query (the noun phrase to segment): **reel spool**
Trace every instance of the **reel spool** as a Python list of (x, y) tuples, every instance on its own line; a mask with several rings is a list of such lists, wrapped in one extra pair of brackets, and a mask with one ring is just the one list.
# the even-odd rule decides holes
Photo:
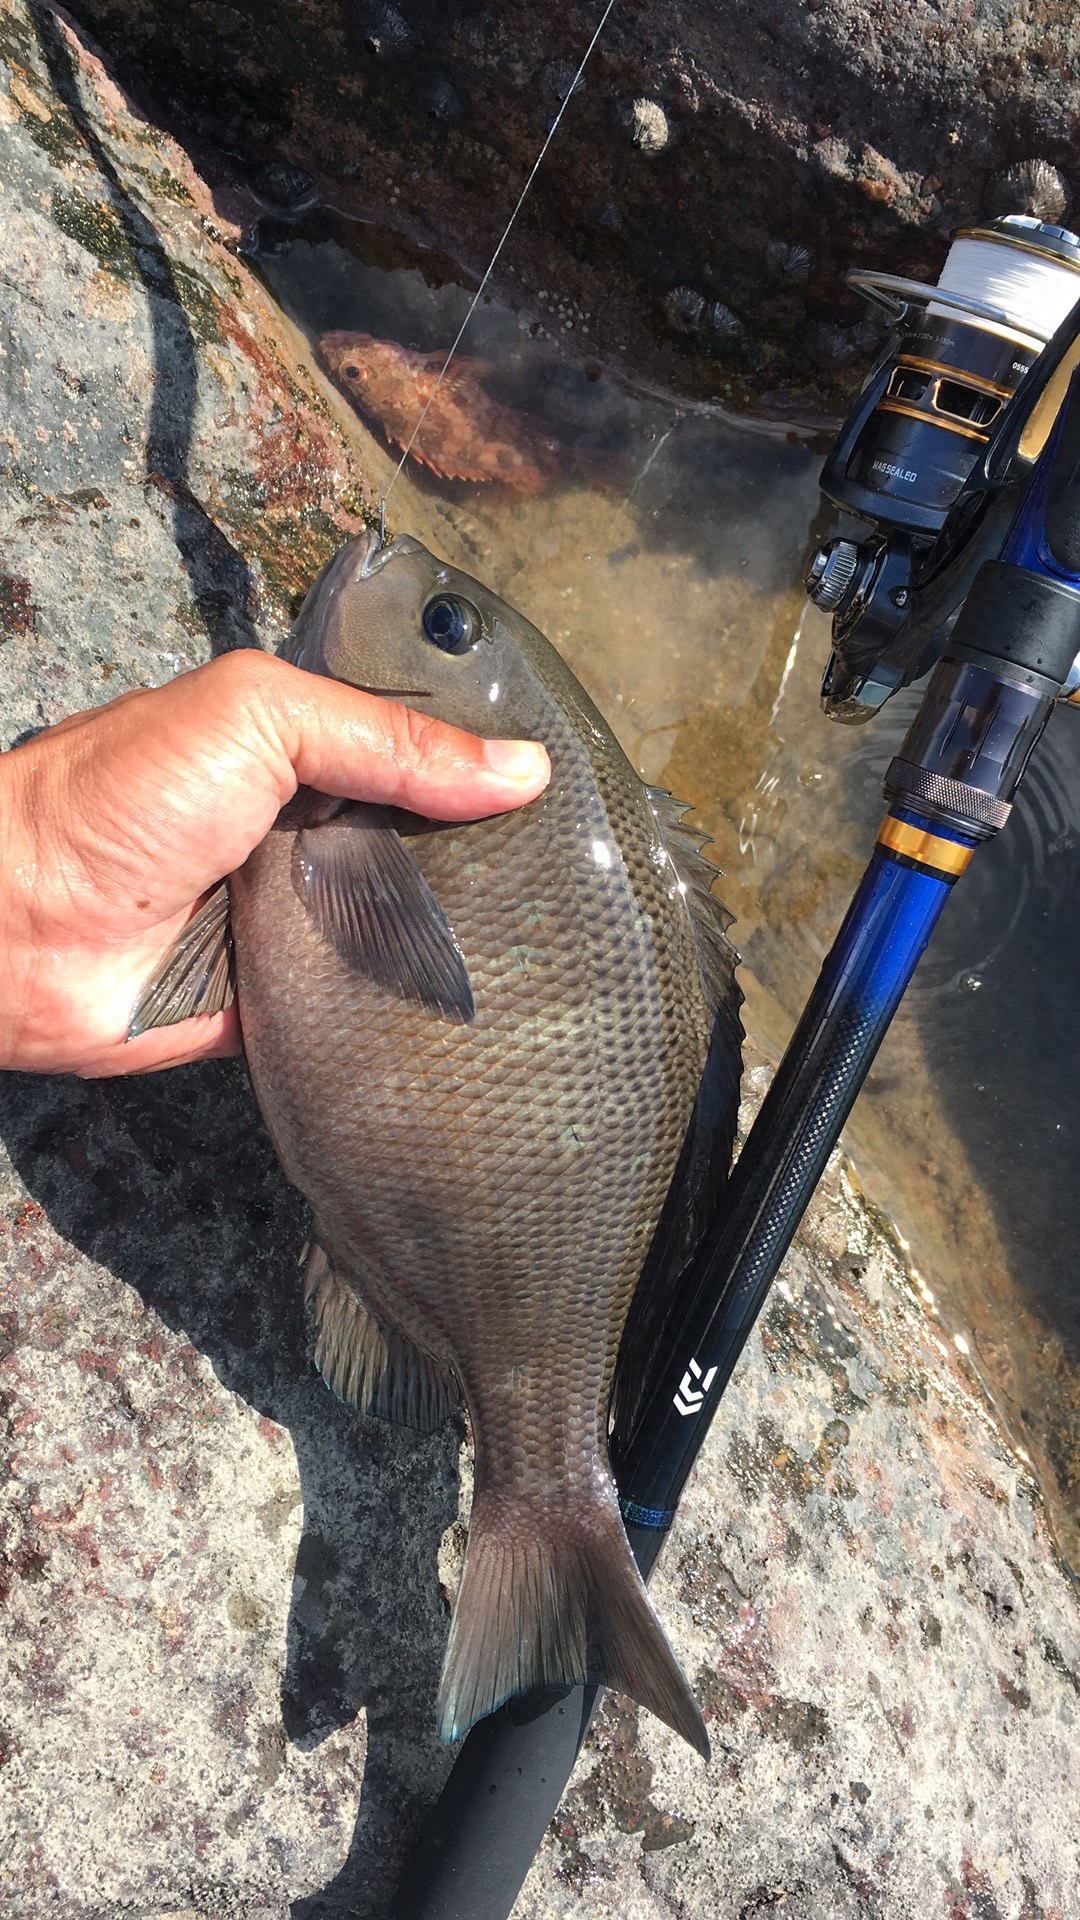
[[(957, 497), (986, 449), (1015, 392), (1080, 297), (1080, 236), (1019, 213), (957, 233), (936, 286), (885, 274), (853, 270), (847, 283), (885, 311), (898, 327), (886, 353), (873, 369), (822, 470), (821, 489), (838, 507), (871, 523), (870, 538), (833, 540), (815, 554), (805, 581), (810, 600), (833, 615), (834, 648), (822, 685), (822, 704), (830, 717), (853, 723), (868, 719), (911, 673), (881, 658), (905, 621), (914, 573), (932, 548)], [(1027, 462), (1038, 456), (1057, 409), (1043, 406), (1038, 430), (1026, 433), (1019, 449)]]

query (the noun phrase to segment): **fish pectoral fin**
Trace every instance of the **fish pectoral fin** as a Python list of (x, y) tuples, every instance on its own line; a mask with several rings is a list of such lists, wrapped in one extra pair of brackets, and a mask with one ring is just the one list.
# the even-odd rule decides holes
[(127, 1035), (128, 1041), (151, 1029), (174, 1024), (191, 1017), (222, 1011), (232, 1003), (235, 991), (235, 972), (227, 887), (224, 882), (212, 893), (169, 949), (160, 966), (140, 992), (131, 1016)]
[(383, 1321), (366, 1305), (317, 1244), (313, 1244), (306, 1259), (304, 1296), (311, 1304), (317, 1331), (315, 1363), (326, 1384), (341, 1399), (367, 1413), (422, 1432), (436, 1431), (458, 1407), (460, 1396), (456, 1385), (432, 1358)]
[(325, 824), (304, 829), (297, 835), (293, 884), (321, 933), (350, 968), (401, 999), (424, 1006), (462, 1025), (474, 1019), (475, 1006), (466, 966), (448, 920), (424, 876), (382, 808), (357, 803), (349, 805)]

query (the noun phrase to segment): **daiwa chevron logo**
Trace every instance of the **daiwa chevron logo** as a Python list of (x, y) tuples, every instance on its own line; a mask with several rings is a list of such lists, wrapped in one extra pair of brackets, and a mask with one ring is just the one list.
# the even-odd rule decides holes
[(715, 1378), (717, 1369), (714, 1365), (704, 1375), (696, 1360), (692, 1358), (674, 1397), (673, 1404), (678, 1413), (684, 1417), (694, 1415), (701, 1411), (707, 1394)]

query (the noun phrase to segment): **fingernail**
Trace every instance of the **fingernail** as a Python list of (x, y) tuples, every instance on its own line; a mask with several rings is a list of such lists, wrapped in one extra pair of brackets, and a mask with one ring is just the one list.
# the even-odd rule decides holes
[(548, 772), (548, 756), (542, 744), (528, 741), (512, 741), (497, 739), (484, 742), (484, 757), (490, 769), (501, 778), (523, 784), (536, 780)]

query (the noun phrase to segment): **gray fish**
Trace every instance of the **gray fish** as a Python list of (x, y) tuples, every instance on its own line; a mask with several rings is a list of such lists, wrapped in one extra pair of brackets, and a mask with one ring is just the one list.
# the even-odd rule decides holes
[[(631, 1695), (707, 1754), (705, 1726), (630, 1553), (607, 1460), (608, 1415), (616, 1358), (635, 1287), (646, 1271), (618, 1385), (620, 1411), (631, 1412), (642, 1359), (659, 1336), (681, 1270), (716, 1209), (730, 1158), (741, 1034), (727, 919), (679, 806), (641, 782), (600, 715), (547, 639), (512, 607), (405, 536), (383, 547), (366, 534), (340, 550), (315, 583), (284, 650), (295, 663), (481, 733), (543, 739), (554, 767), (547, 793), (514, 814), (449, 825), (301, 790), (228, 887), (238, 1001), (251, 1078), (283, 1169), (313, 1208), (305, 1287), (318, 1326), (316, 1360), (329, 1386), (361, 1408), (429, 1430), (465, 1399), (476, 1444), (476, 1497), (439, 1695), (439, 1733), (451, 1741), (519, 1690), (599, 1679)], [(132, 1031), (219, 1006), (229, 995), (224, 894), (204, 907), (138, 1005)]]

